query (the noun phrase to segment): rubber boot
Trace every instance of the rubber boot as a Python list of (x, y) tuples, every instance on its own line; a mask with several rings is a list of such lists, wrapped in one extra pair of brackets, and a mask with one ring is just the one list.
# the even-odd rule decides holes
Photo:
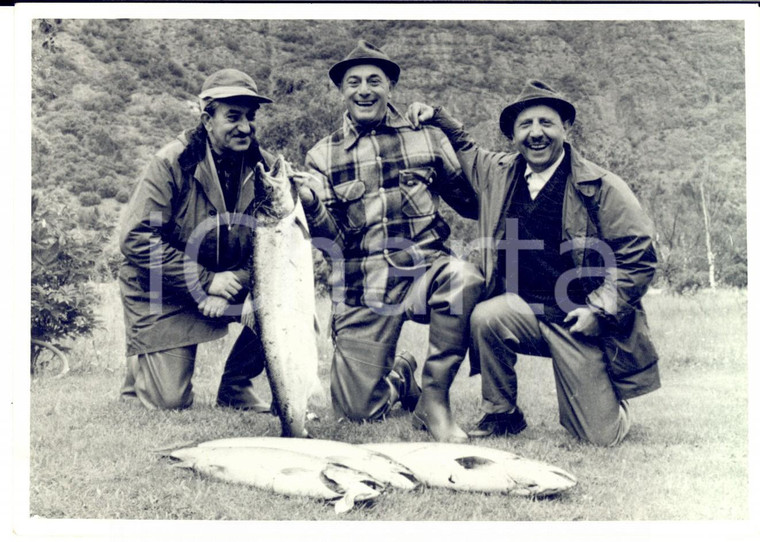
[(218, 390), (216, 402), (218, 406), (261, 413), (271, 412), (271, 405), (257, 396), (253, 388), (252, 379), (260, 374), (264, 368), (263, 360), (264, 356), (259, 338), (250, 328), (244, 326), (227, 359)]
[(468, 435), (456, 422), (451, 411), (449, 395), (449, 391), (466, 351), (460, 344), (451, 345), (452, 342), (459, 343), (456, 336), (447, 341), (442, 333), (431, 330), (429, 353), (422, 370), (422, 392), (418, 403), (412, 415), (412, 423), (415, 428), (427, 430), (436, 441), (442, 442), (465, 443), (468, 439)]

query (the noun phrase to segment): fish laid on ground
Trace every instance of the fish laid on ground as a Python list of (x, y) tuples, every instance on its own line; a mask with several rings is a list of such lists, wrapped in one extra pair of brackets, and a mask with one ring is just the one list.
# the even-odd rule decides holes
[(367, 443), (361, 446), (388, 456), (409, 468), (425, 484), (435, 487), (445, 487), (455, 490), (505, 493), (526, 496), (547, 496), (560, 493), (576, 485), (577, 481), (573, 475), (558, 467), (549, 464), (528, 459), (509, 452), (474, 445), (432, 442)]
[(318, 456), (330, 462), (341, 464), (354, 469), (368, 473), (375, 479), (394, 488), (409, 490), (417, 489), (422, 484), (410, 469), (385, 455), (359, 446), (344, 442), (319, 439), (287, 438), (270, 437), (242, 437), (213, 440), (197, 444), (200, 448), (222, 448), (227, 447), (250, 448), (273, 448)]
[(310, 237), (304, 212), (296, 191), (289, 179), (290, 165), (279, 155), (271, 170), (267, 172), (260, 163), (256, 168), (256, 186), (258, 205), (255, 213), (254, 254), (251, 292), (255, 310), (255, 330), (262, 340), (267, 373), (272, 391), (274, 407), (281, 420), (282, 436), (305, 437), (309, 435), (305, 426), (308, 399), (319, 389), (317, 339), (315, 327), (315, 297), (313, 264)]
[(244, 484), (290, 496), (302, 496), (334, 501), (336, 513), (343, 513), (353, 508), (356, 503), (369, 501), (380, 495), (384, 489), (384, 485), (366, 473), (316, 456), (283, 449), (242, 447), (191, 447), (172, 451), (168, 456), (181, 461), (175, 465), (181, 468), (187, 468), (225, 482)]

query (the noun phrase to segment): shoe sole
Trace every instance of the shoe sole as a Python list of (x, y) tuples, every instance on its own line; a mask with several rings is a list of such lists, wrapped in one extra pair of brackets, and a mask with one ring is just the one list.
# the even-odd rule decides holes
[(515, 431), (510, 430), (508, 429), (503, 432), (492, 431), (488, 432), (479, 432), (476, 430), (468, 433), (469, 436), (473, 438), (487, 438), (493, 436), (497, 437), (501, 437), (509, 435), (516, 435), (520, 433), (527, 428), (527, 423), (525, 423)]

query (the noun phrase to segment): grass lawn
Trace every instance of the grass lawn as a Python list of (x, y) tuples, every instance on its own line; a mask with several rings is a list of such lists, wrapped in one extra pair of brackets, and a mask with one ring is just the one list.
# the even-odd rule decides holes
[[(454, 492), (437, 488), (411, 493), (388, 491), (372, 505), (336, 517), (332, 507), (317, 501), (279, 496), (248, 487), (225, 484), (172, 467), (151, 450), (174, 444), (236, 436), (279, 435), (279, 420), (269, 415), (234, 412), (212, 406), (223, 362), (238, 329), (223, 341), (202, 345), (194, 377), (195, 407), (182, 412), (153, 412), (117, 399), (123, 373), (123, 330), (116, 286), (102, 285), (105, 328), (73, 345), (71, 372), (62, 378), (41, 377), (31, 380), (28, 525), (50, 525), (46, 519), (259, 520), (382, 521), (615, 521), (622, 533), (630, 528), (625, 521), (688, 520), (728, 520), (727, 526), (742, 525), (749, 519), (747, 331), (746, 291), (703, 292), (689, 298), (655, 294), (645, 300), (661, 359), (662, 390), (631, 401), (634, 424), (627, 440), (617, 448), (598, 448), (575, 441), (559, 424), (551, 362), (544, 358), (524, 358), (519, 361), (520, 401), (530, 427), (517, 437), (488, 439), (479, 443), (555, 464), (575, 474), (579, 485), (558, 498), (542, 499)], [(412, 429), (407, 414), (396, 410), (384, 423), (364, 424), (338, 423), (330, 412), (329, 401), (314, 408), (321, 420), (310, 425), (315, 437), (353, 442), (427, 440), (427, 434)], [(469, 378), (467, 362), (460, 371), (451, 394), (456, 416), (466, 430), (477, 417), (480, 377)], [(401, 345), (424, 359), (426, 327), (406, 324)], [(321, 375), (326, 388), (331, 346), (327, 337), (320, 337)], [(255, 380), (262, 394), (270, 394), (265, 377)], [(326, 324), (327, 303), (320, 314)]]

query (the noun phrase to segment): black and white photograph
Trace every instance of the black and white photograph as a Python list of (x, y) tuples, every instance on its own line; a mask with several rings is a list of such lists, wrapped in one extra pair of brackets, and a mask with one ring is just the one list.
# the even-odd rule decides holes
[(753, 179), (759, 175), (756, 138), (760, 12), (756, 4), (364, 3), (104, 3), (18, 5), (6, 11), (13, 86), (3, 95), (11, 125), (6, 216), (12, 233), (8, 375), (8, 512), (11, 537), (20, 540), (322, 540), (484, 536), (526, 540), (758, 540), (756, 380), (750, 278)]

